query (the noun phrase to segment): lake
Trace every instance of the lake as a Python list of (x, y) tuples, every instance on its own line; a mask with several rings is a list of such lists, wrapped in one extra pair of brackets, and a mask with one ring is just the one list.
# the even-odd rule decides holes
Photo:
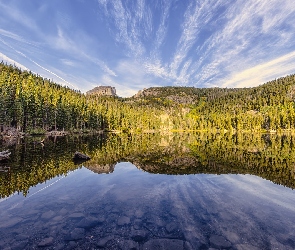
[[(10, 149), (12, 153), (9, 161), (0, 164), (0, 238), (0, 249), (173, 249), (295, 249), (295, 152), (294, 147), (295, 139), (294, 135), (254, 134), (249, 133), (239, 134), (172, 133), (166, 134), (118, 135), (114, 134), (77, 137), (46, 138), (43, 144), (39, 143), (43, 138), (33, 137), (20, 140), (17, 144), (1, 144), (0, 150)], [(91, 156), (91, 161), (76, 163), (72, 160), (75, 150)]]

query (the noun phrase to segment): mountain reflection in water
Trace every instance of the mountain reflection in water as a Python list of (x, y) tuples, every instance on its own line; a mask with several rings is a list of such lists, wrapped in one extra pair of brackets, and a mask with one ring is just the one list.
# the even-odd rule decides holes
[[(10, 148), (12, 152), (11, 160), (0, 165), (10, 170), (0, 172), (1, 215), (0, 222), (0, 234), (3, 239), (0, 243), (0, 248), (31, 249), (42, 247), (50, 249), (99, 249), (276, 249), (295, 249), (294, 224), (295, 218), (294, 165), (295, 167), (294, 139), (293, 135), (213, 134), (175, 134), (162, 136), (156, 134), (134, 135), (116, 135), (85, 137), (62, 137), (55, 141), (47, 137), (44, 147), (28, 139)], [(76, 166), (71, 158), (76, 150), (91, 156), (91, 160)], [(19, 191), (24, 195), (11, 195)]]

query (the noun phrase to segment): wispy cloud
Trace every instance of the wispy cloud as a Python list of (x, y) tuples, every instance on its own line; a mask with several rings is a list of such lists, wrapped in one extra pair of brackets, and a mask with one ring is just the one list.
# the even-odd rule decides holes
[(0, 8), (3, 10), (0, 12), (5, 13), (5, 18), (14, 20), (15, 21), (21, 26), (23, 27), (24, 26), (28, 29), (32, 30), (39, 31), (38, 26), (33, 18), (27, 15), (23, 15), (25, 14), (17, 8), (15, 8), (14, 4), (9, 1), (10, 2), (2, 2), (4, 1), (0, 2)]
[(0, 29), (0, 33), (3, 37), (4, 36), (11, 38), (15, 40), (22, 40), (19, 36), (9, 31), (2, 29)]
[[(123, 43), (129, 52), (133, 54), (132, 58), (142, 63), (147, 74), (155, 76), (154, 82), (161, 78), (168, 84), (201, 86), (220, 85), (224, 83), (228, 84), (235, 72), (244, 72), (261, 64), (265, 65), (265, 76), (271, 72), (267, 68), (269, 62), (282, 55), (292, 51), (292, 42), (295, 38), (295, 33), (290, 31), (295, 29), (294, 18), (295, 20), (295, 3), (291, 1), (263, 0), (258, 2), (253, 0), (248, 1), (234, 0), (228, 2), (208, 0), (200, 2), (190, 1), (183, 4), (181, 8), (177, 1), (159, 1), (152, 13), (150, 10), (151, 6), (144, 1), (135, 2), (130, 6), (119, 0), (111, 2), (99, 0), (104, 12), (112, 21), (117, 30), (114, 34), (118, 43)], [(171, 24), (171, 10), (177, 8), (181, 22), (175, 29), (181, 30), (177, 43), (171, 49), (171, 57), (164, 56), (162, 51), (164, 42), (169, 40), (171, 35), (168, 31)], [(154, 14), (157, 10), (160, 14), (158, 24), (150, 21), (155, 19)], [(153, 45), (151, 49), (146, 45), (144, 38), (151, 40)], [(257, 77), (252, 79), (251, 84), (258, 81)], [(277, 70), (281, 73), (291, 70)], [(145, 9), (146, 14), (141, 10)], [(273, 49), (277, 50), (269, 53)], [(288, 69), (293, 68), (289, 65)]]
[(118, 95), (124, 97), (129, 97), (135, 94), (141, 89), (150, 87), (155, 86), (160, 86), (159, 84), (155, 84), (154, 78), (147, 74), (145, 68), (138, 62), (131, 60), (122, 60), (118, 62), (118, 63), (115, 69), (119, 77), (115, 77), (108, 75), (103, 75), (98, 79), (97, 83), (100, 85), (110, 85), (116, 87)]
[(278, 77), (293, 73), (295, 68), (295, 51), (265, 63), (257, 65), (254, 67), (235, 73), (226, 80), (224, 84), (220, 85), (223, 87), (249, 87), (256, 86), (270, 80), (272, 80)]
[[(96, 0), (82, 3), (78, 1), (71, 2), (71, 9), (66, 2), (62, 4), (48, 2), (27, 8), (21, 1), (0, 2), (0, 52), (12, 61), (17, 62), (35, 71), (39, 69), (59, 82), (70, 83), (86, 90), (97, 84), (112, 84), (118, 88), (118, 93), (130, 93), (149, 86), (180, 85), (201, 87), (208, 86), (251, 86), (276, 77), (295, 72), (293, 52), (295, 51), (294, 43), (295, 37), (295, 2), (275, 0), (232, 0), (228, 1), (216, 0), (193, 1), (163, 0), (152, 1), (144, 0), (133, 1), (115, 0)], [(50, 10), (52, 14), (50, 21), (41, 19)], [(85, 8), (82, 14), (81, 8)]]
[(103, 72), (111, 76), (115, 76), (116, 77), (117, 75), (114, 70), (110, 69), (106, 64), (105, 62), (96, 58), (90, 56), (84, 53), (82, 53), (85, 58), (99, 66), (102, 70)]
[(76, 89), (78, 89), (77, 87), (60, 76), (48, 69), (44, 67), (32, 59), (27, 56), (23, 53), (18, 50), (17, 50), (13, 47), (4, 41), (0, 37), (0, 41), (4, 44), (10, 48), (18, 54), (27, 59), (34, 64), (45, 71), (49, 73), (60, 80), (62, 80), (67, 85), (72, 87)]
[[(84, 34), (80, 34), (80, 38), (77, 42), (77, 39), (73, 38), (69, 35), (66, 34), (62, 28), (58, 26), (57, 28), (57, 32), (56, 36), (51, 36), (50, 40), (55, 48), (64, 52), (65, 52), (73, 57), (85, 60), (86, 61), (91, 62), (97, 65), (103, 72), (108, 74), (112, 76), (116, 76), (116, 74), (104, 61), (99, 59), (95, 56), (91, 55), (90, 54), (87, 49), (83, 48), (86, 44), (90, 44), (92, 43), (92, 39), (88, 37), (88, 36)], [(63, 62), (69, 62), (69, 60), (63, 59)], [(83, 46), (81, 46), (81, 41), (83, 41)], [(73, 61), (71, 61), (71, 64), (73, 64)]]
[(188, 54), (192, 48), (198, 40), (198, 36), (202, 30), (202, 28), (206, 26), (213, 17), (213, 10), (218, 7), (218, 1), (201, 1), (203, 3), (193, 2), (188, 6), (186, 11), (184, 15), (184, 21), (182, 25), (183, 31), (179, 40), (173, 60), (170, 66), (172, 72), (177, 73), (180, 67), (183, 62), (188, 56)]
[[(228, 76), (232, 75), (233, 72), (242, 71), (254, 67), (258, 64), (265, 63), (281, 55), (282, 52), (288, 52), (292, 51), (290, 44), (286, 46), (285, 39), (291, 40), (291, 36), (294, 40), (295, 36), (290, 30), (294, 30), (295, 26), (291, 27), (289, 23), (294, 16), (295, 12), (295, 4), (290, 2), (281, 4), (281, 1), (246, 1), (248, 2), (237, 1), (236, 3), (228, 7), (224, 17), (225, 22), (222, 27), (209, 37), (205, 43), (206, 46), (199, 52), (202, 56), (203, 63), (199, 65), (197, 61), (193, 66), (197, 70), (194, 76), (196, 86), (202, 85), (207, 82), (218, 85), (228, 80)], [(281, 33), (285, 28), (289, 31), (282, 37)], [(272, 21), (275, 18), (275, 22)]]
[(167, 35), (168, 22), (170, 11), (171, 5), (171, 1), (167, 0), (166, 1), (165, 0), (161, 6), (160, 4), (160, 10), (161, 12), (159, 25), (157, 29), (155, 28), (152, 30), (156, 30), (154, 39), (152, 43), (153, 44), (152, 47), (150, 58), (152, 60), (157, 61), (159, 62), (161, 55), (161, 48), (163, 45), (163, 43)]
[(122, 44), (128, 56), (138, 59), (143, 56), (144, 56), (147, 51), (145, 44), (145, 40), (150, 39), (153, 29), (152, 22), (152, 12), (148, 4), (143, 0), (128, 2), (119, 0), (109, 1), (105, 1), (99, 0), (100, 7), (108, 18), (109, 22), (108, 26), (112, 27), (112, 32), (118, 44)]
[(59, 60), (63, 63), (62, 64), (72, 67), (75, 66), (77, 66), (75, 62), (72, 60), (67, 59), (63, 58)]
[(8, 63), (12, 65), (14, 65), (23, 70), (28, 70), (28, 68), (16, 61), (12, 59), (0, 52), (0, 60)]
[[(69, 16), (65, 14), (62, 18), (57, 12), (52, 18), (51, 30), (42, 36), (42, 30), (34, 24), (34, 29), (29, 32), (32, 34), (29, 38), (24, 38), (16, 32), (10, 31), (0, 26), (0, 38), (3, 45), (10, 49), (10, 54), (14, 54), (15, 60), (2, 56), (3, 60), (16, 65), (21, 65), (20, 61), (28, 65), (31, 71), (37, 72), (47, 78), (52, 78), (60, 84), (65, 84), (76, 89), (78, 88), (89, 89), (89, 87), (81, 86), (81, 82), (88, 84), (87, 80), (78, 82), (71, 76), (77, 72), (69, 73), (69, 70), (77, 69), (81, 72), (84, 66), (91, 68), (94, 65), (98, 66), (94, 72), (100, 72), (115, 77), (116, 73), (108, 66), (106, 62), (100, 59), (91, 49), (95, 43), (94, 39), (88, 35), (82, 30), (76, 29), (74, 33), (71, 29), (72, 24)], [(8, 16), (18, 23), (20, 20), (16, 18), (16, 13), (20, 14), (19, 16), (25, 19), (27, 25), (34, 21), (27, 17), (27, 13), (21, 13), (16, 9), (13, 13), (9, 13), (14, 17)], [(5, 5), (3, 8), (7, 10), (12, 9), (12, 5)], [(48, 62), (48, 57), (52, 57), (55, 62)], [(42, 5), (40, 8), (44, 11), (47, 6)], [(64, 66), (64, 71), (59, 69)], [(39, 40), (33, 40), (32, 37), (36, 38)], [(34, 36), (36, 32), (39, 36)], [(27, 64), (28, 61), (33, 64)]]

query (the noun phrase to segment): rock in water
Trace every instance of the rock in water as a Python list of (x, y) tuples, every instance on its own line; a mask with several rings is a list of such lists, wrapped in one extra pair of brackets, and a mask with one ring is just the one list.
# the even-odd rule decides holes
[(118, 227), (119, 226), (123, 226), (129, 224), (130, 224), (130, 219), (131, 218), (124, 216), (121, 217), (120, 216), (117, 222)]
[(73, 158), (74, 161), (85, 161), (90, 160), (90, 157), (77, 151), (76, 151)]
[(50, 238), (46, 238), (41, 241), (38, 245), (39, 247), (43, 247), (52, 245), (53, 243), (53, 239), (54, 241), (53, 237), (48, 237)]
[(210, 240), (210, 243), (212, 247), (219, 249), (229, 249), (231, 246), (231, 244), (225, 237), (217, 235), (212, 235), (209, 240)]
[(151, 249), (166, 250), (183, 250), (183, 247), (184, 243), (182, 240), (174, 239), (152, 239), (143, 244), (143, 248), (141, 249), (147, 250)]

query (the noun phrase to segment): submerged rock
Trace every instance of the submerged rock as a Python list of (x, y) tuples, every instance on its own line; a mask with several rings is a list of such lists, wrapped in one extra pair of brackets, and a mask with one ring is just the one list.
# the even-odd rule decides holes
[(142, 210), (138, 209), (137, 209), (134, 214), (136, 218), (142, 218), (144, 214), (144, 212)]
[(212, 235), (209, 240), (210, 240), (210, 243), (212, 247), (220, 249), (220, 248), (225, 249), (226, 249), (230, 248), (232, 244), (228, 241), (225, 237), (216, 235)]
[(108, 237), (101, 238), (96, 244), (97, 246), (101, 248), (105, 247), (107, 243), (111, 240), (113, 240), (113, 237), (111, 236), (106, 236)]
[(133, 221), (133, 228), (136, 230), (141, 229), (143, 227), (143, 223), (142, 220), (137, 219)]
[(9, 218), (5, 221), (4, 222), (2, 221), (0, 225), (0, 228), (8, 228), (13, 227), (18, 224), (18, 223), (22, 221), (22, 218), (15, 217), (13, 218)]
[(13, 248), (7, 248), (10, 249), (25, 249), (28, 244), (28, 241), (19, 241), (21, 242), (17, 242), (14, 246), (11, 247)]
[(53, 217), (54, 217), (55, 213), (54, 211), (50, 210), (45, 212), (41, 215), (41, 219), (43, 219), (47, 220)]
[(54, 241), (53, 237), (49, 237), (44, 239), (38, 244), (39, 247), (43, 247), (52, 245), (53, 243), (53, 239)]
[(76, 240), (81, 239), (84, 237), (85, 231), (83, 228), (75, 228), (71, 233), (70, 235), (72, 240)]
[(96, 219), (98, 218), (90, 217), (86, 217), (88, 218), (83, 218), (77, 225), (78, 228), (82, 228), (89, 229), (94, 227), (100, 223), (100, 220)]
[(135, 242), (131, 240), (124, 240), (122, 241), (121, 241), (118, 243), (119, 249), (126, 250), (138, 250), (139, 248), (139, 247), (138, 243)]
[(168, 233), (171, 233), (177, 229), (177, 224), (174, 222), (170, 222), (170, 223), (165, 226), (167, 227), (165, 227)]
[(83, 213), (77, 212), (71, 214), (70, 213), (69, 218), (74, 219), (81, 219), (85, 217)]
[(249, 249), (253, 250), (257, 250), (261, 249), (257, 247), (249, 244), (239, 244), (235, 246), (237, 249), (238, 250), (248, 250)]
[(143, 245), (143, 249), (146, 250), (152, 249), (167, 250), (182, 250), (183, 248), (184, 243), (182, 240), (172, 239), (153, 239), (148, 241)]
[(126, 225), (130, 223), (130, 218), (125, 216), (122, 216), (121, 218), (120, 216), (117, 222), (118, 226), (121, 226)]
[(134, 241), (139, 242), (141, 242), (147, 239), (148, 233), (146, 231), (142, 230), (133, 230), (131, 233), (131, 237)]

